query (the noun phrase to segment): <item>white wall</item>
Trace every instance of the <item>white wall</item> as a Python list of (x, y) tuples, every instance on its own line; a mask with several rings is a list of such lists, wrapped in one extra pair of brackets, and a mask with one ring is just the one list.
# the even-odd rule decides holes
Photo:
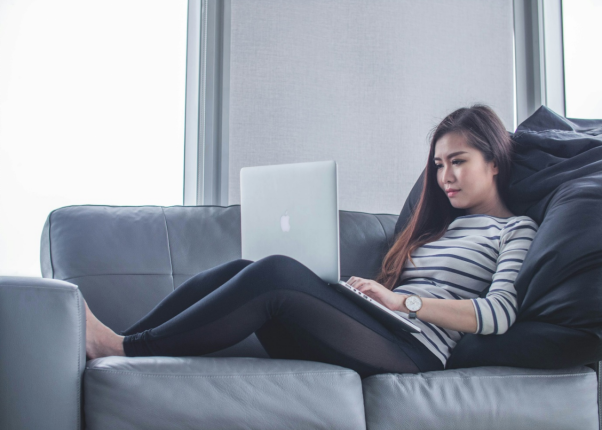
[(40, 276), (39, 249), (41, 232), (45, 219), (53, 209), (74, 204), (139, 205), (181, 205), (183, 193), (184, 114), (187, 0), (106, 0), (98, 3), (73, 0), (0, 0), (0, 275)]

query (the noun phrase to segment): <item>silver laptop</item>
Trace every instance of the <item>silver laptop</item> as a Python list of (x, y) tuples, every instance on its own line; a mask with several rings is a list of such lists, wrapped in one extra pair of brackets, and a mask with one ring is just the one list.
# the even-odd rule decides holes
[(340, 279), (339, 224), (337, 165), (335, 161), (311, 162), (249, 167), (242, 168), (240, 172), (241, 200), (241, 258), (255, 261), (274, 254), (286, 255), (297, 260), (309, 268), (326, 282), (353, 300), (390, 328), (420, 333), (422, 329), (408, 319), (384, 306)]

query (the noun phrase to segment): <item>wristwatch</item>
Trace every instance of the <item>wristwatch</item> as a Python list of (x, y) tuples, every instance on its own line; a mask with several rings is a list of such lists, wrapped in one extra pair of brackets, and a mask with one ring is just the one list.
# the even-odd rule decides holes
[(421, 309), (422, 305), (422, 301), (420, 297), (420, 296), (414, 294), (406, 297), (404, 304), (409, 311), (409, 318), (412, 319), (416, 319), (416, 312)]

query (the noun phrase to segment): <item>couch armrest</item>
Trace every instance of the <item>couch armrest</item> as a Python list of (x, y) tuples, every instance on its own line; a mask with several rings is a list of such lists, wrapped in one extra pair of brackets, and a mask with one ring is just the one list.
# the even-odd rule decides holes
[(59, 430), (81, 430), (81, 398), (83, 374), (86, 360), (85, 345), (85, 308), (83, 299), (76, 285), (63, 281), (31, 277), (0, 277), (0, 428), (15, 430), (34, 429)]

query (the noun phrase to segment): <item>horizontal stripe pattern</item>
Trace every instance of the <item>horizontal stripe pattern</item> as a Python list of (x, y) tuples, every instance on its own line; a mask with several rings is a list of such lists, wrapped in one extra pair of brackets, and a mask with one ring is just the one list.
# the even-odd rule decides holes
[[(502, 218), (479, 214), (459, 216), (449, 226), (444, 236), (415, 250), (412, 255), (413, 263), (406, 261), (398, 286), (392, 291), (402, 294), (412, 294), (435, 299), (472, 300), (477, 322), (476, 334), (504, 334), (517, 318), (517, 294), (513, 285), (539, 226), (528, 216)], [(443, 328), (416, 318), (415, 323), (423, 329), (422, 333), (411, 333), (445, 364), (455, 346), (465, 333)], [(489, 287), (486, 297), (478, 297)], [(407, 318), (409, 314), (397, 312)]]

